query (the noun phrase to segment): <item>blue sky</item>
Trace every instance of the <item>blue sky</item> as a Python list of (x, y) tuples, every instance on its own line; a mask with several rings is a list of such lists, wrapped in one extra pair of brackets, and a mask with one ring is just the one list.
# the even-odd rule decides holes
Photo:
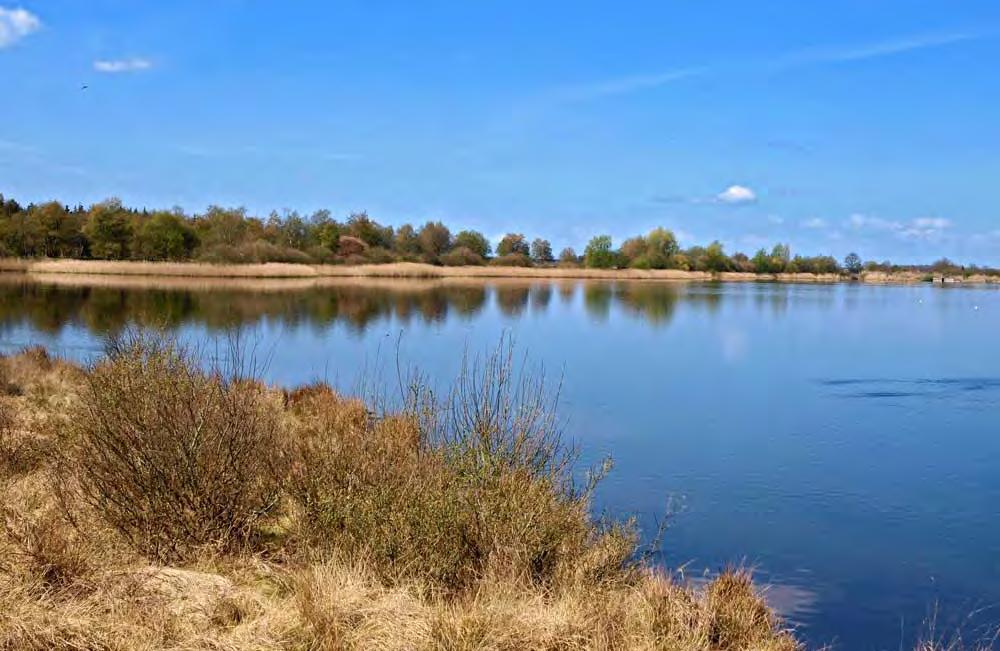
[(580, 246), (596, 231), (620, 238), (664, 224), (688, 244), (720, 239), (733, 251), (787, 240), (795, 251), (923, 261), (947, 254), (962, 261), (1000, 264), (1000, 5), (995, 1), (866, 0), (754, 2), (691, 1), (625, 2), (252, 1), (26, 0), (20, 5), (0, 0), (0, 79), (6, 92), (0, 107), (0, 192), (27, 201), (57, 198), (70, 204), (117, 196), (129, 204), (199, 210), (211, 203), (247, 206), (251, 211), (332, 209), (339, 216), (361, 208), (388, 224), (439, 218), (454, 226), (479, 228), (492, 237), (511, 229), (549, 237), (555, 247)]

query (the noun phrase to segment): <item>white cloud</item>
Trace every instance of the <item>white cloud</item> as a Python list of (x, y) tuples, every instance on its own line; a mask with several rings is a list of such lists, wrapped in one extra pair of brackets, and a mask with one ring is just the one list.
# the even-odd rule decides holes
[(847, 222), (856, 230), (865, 229), (892, 233), (903, 239), (936, 239), (954, 224), (948, 219), (936, 217), (926, 217), (918, 218), (905, 222), (891, 220), (860, 214), (852, 214)]
[(785, 220), (779, 215), (769, 215), (767, 218), (768, 222), (772, 224), (779, 225), (783, 224)]
[(925, 229), (944, 229), (951, 226), (951, 221), (944, 218), (917, 218), (912, 223), (913, 227)]
[(39, 30), (42, 25), (40, 19), (35, 15), (22, 8), (10, 9), (0, 7), (0, 48), (11, 46), (24, 37)]
[(802, 222), (802, 227), (809, 229), (823, 229), (827, 227), (827, 223), (824, 219), (820, 218), (811, 218)]
[(110, 60), (98, 60), (94, 62), (93, 66), (96, 71), (104, 73), (122, 73), (143, 71), (152, 68), (152, 63), (148, 59), (140, 58), (128, 58), (130, 59)]
[(735, 205), (752, 203), (758, 199), (756, 193), (748, 187), (739, 185), (732, 185), (716, 196), (718, 202)]

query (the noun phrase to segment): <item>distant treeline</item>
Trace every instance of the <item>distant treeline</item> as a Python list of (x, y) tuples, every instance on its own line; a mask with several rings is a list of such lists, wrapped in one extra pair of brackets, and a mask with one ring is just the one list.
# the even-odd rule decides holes
[(439, 265), (564, 266), (770, 273), (842, 273), (914, 271), (945, 274), (1000, 273), (994, 269), (958, 266), (947, 259), (921, 266), (866, 261), (852, 252), (841, 261), (832, 256), (793, 256), (786, 243), (748, 255), (740, 252), (727, 255), (721, 242), (681, 249), (672, 231), (658, 227), (647, 234), (626, 239), (616, 249), (610, 235), (594, 236), (581, 253), (566, 247), (556, 257), (548, 240), (509, 232), (494, 249), (484, 234), (473, 230), (452, 231), (439, 221), (395, 227), (379, 224), (362, 211), (338, 222), (327, 209), (305, 217), (296, 212), (262, 218), (248, 215), (246, 209), (213, 206), (201, 214), (188, 215), (179, 209), (154, 211), (128, 208), (115, 198), (89, 206), (68, 207), (58, 202), (23, 205), (0, 194), (0, 257), (243, 263), (284, 262), (312, 264), (374, 264), (409, 260)]

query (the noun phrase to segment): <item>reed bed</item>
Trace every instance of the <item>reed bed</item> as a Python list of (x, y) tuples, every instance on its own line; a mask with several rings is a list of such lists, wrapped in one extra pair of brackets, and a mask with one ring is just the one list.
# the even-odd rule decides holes
[(213, 264), (203, 263), (74, 260), (30, 260), (2, 259), (0, 263), (0, 271), (14, 271), (35, 274), (69, 274), (147, 276), (199, 278), (315, 278), (326, 277), (361, 278), (523, 278), (688, 281), (720, 280), (742, 282), (764, 280), (791, 282), (835, 282), (842, 279), (838, 274), (761, 274), (730, 272), (718, 273), (664, 269), (660, 270), (622, 269), (592, 269), (572, 267), (442, 266), (406, 262), (360, 265), (316, 265), (281, 263), (249, 264)]

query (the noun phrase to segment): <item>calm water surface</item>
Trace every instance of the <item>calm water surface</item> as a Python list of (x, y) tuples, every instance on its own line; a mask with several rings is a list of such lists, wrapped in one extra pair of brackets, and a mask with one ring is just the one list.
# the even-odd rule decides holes
[(395, 381), (397, 340), (401, 364), (418, 367), (442, 385), (455, 376), (464, 350), (483, 351), (495, 346), (504, 332), (514, 335), (519, 350), (564, 379), (561, 410), (588, 463), (612, 454), (616, 469), (600, 490), (598, 508), (619, 515), (635, 514), (650, 533), (670, 502), (681, 510), (671, 522), (660, 560), (695, 577), (738, 561), (755, 566), (774, 603), (799, 625), (806, 639), (844, 649), (898, 649), (937, 611), (937, 629), (974, 631), (1000, 617), (1000, 290), (985, 288), (834, 286), (747, 284), (369, 282), (318, 287), (296, 281), (249, 284), (214, 282), (184, 287), (159, 281), (91, 286), (0, 276), (0, 342), (6, 351), (38, 342), (73, 358), (88, 359), (99, 351), (101, 336), (128, 323), (165, 324), (192, 340), (211, 340), (232, 327), (244, 328), (269, 357), (268, 379), (287, 385), (322, 378), (353, 387), (360, 370)]

